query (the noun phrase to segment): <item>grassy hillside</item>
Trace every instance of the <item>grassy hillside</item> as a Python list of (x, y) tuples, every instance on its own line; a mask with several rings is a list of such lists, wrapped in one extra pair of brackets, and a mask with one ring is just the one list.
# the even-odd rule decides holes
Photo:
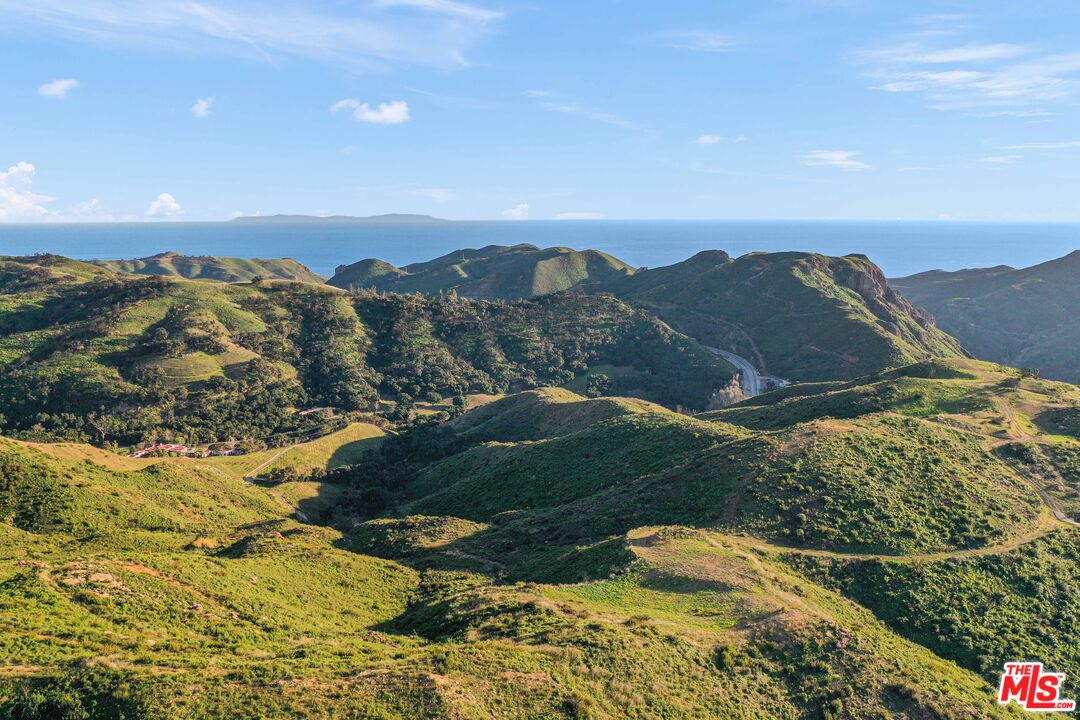
[(960, 356), (964, 354), (957, 342), (934, 326), (930, 318), (890, 289), (879, 269), (863, 256), (829, 257), (806, 253), (752, 253), (734, 260), (719, 252), (706, 252), (673, 266), (642, 271), (613, 285), (611, 289), (623, 298), (651, 310), (682, 331), (708, 344), (730, 349), (751, 360), (762, 372), (802, 381), (847, 379), (932, 356)]
[[(296, 524), (270, 489), (251, 484), (208, 463), (172, 460), (121, 471), (92, 462), (99, 452), (87, 447), (79, 460), (4, 441), (0, 566), (0, 717), (11, 718), (307, 718), (576, 717), (804, 717), (826, 706), (832, 718), (898, 713), (1001, 718), (985, 682), (911, 643), (902, 641), (854, 604), (748, 552), (726, 550), (707, 535), (681, 530), (644, 529), (618, 540), (629, 564), (624, 574), (588, 585), (500, 585), (481, 572), (421, 569), (371, 556), (333, 530)], [(434, 548), (484, 527), (459, 521), (415, 524), (398, 537), (395, 548)], [(28, 503), (49, 512), (26, 513)]]
[[(637, 396), (672, 406), (706, 408), (712, 394), (732, 381), (728, 364), (656, 319), (608, 296), (559, 295), (510, 303), (395, 295), (349, 294), (323, 285), (277, 281), (226, 284), (117, 274), (96, 266), (52, 257), (3, 260), (0, 293), (0, 430), (28, 439), (55, 438), (127, 445), (158, 440), (198, 443), (240, 441), (249, 449), (283, 445), (340, 427), (349, 414), (382, 409), (394, 423), (413, 418), (417, 403), (571, 382), (595, 366), (619, 366), (623, 371), (595, 392)], [(339, 419), (328, 425), (321, 415), (299, 416), (304, 407), (336, 407)]]
[(290, 259), (247, 259), (206, 256), (187, 256), (174, 252), (165, 252), (145, 258), (124, 260), (96, 260), (94, 264), (115, 271), (143, 275), (157, 275), (195, 279), (205, 279), (232, 282), (246, 281), (258, 277), (266, 279), (289, 280), (313, 283), (321, 283), (325, 281), (324, 277), (313, 272), (297, 261)]
[(539, 296), (561, 291), (583, 284), (602, 282), (632, 274), (633, 268), (604, 253), (592, 250), (578, 251), (560, 247), (541, 249), (531, 245), (522, 244), (514, 246), (495, 246), (457, 251), (436, 259), (398, 269), (382, 261), (370, 259), (338, 267), (329, 284), (346, 289), (370, 289), (387, 292), (439, 294), (452, 291), (464, 297), (487, 299), (514, 299)]
[(893, 280), (892, 285), (913, 303), (927, 309), (942, 328), (956, 337), (977, 357), (1019, 367), (1037, 368), (1047, 377), (1080, 383), (1080, 361), (1075, 350), (1080, 340), (1080, 292), (1075, 281), (1080, 268), (1080, 250), (1062, 258), (1024, 269), (1016, 269), (1003, 266), (954, 272), (933, 271)]

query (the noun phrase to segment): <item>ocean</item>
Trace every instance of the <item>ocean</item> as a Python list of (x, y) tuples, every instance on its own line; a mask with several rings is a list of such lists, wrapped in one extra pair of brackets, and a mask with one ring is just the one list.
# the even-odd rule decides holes
[(756, 251), (810, 251), (833, 255), (861, 253), (870, 257), (891, 278), (932, 269), (952, 270), (1005, 264), (1020, 268), (1059, 257), (1080, 248), (1080, 223), (865, 222), (859, 221), (465, 221), (403, 224), (208, 222), (0, 225), (0, 256), (50, 252), (81, 259), (109, 259), (142, 257), (170, 250), (185, 254), (267, 258), (290, 257), (323, 274), (330, 275), (336, 266), (375, 256), (398, 266), (433, 258), (458, 249), (524, 243), (605, 251), (634, 266), (656, 267), (678, 262), (704, 249), (721, 249), (734, 256)]

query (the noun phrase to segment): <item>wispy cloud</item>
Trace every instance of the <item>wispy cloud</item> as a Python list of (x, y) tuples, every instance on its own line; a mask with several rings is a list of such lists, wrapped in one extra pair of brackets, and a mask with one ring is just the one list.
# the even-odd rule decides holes
[(637, 129), (639, 125), (616, 114), (604, 110), (563, 99), (559, 94), (553, 92), (538, 90), (526, 90), (524, 95), (541, 100), (540, 107), (553, 112), (581, 117), (598, 122), (628, 129)]
[(1080, 140), (1076, 141), (1036, 142), (1003, 146), (1002, 150), (1012, 150), (1016, 151), (1027, 150), (1050, 150), (1073, 149), (1080, 149)]
[(410, 120), (409, 108), (407, 102), (399, 100), (386, 103), (381, 103), (374, 109), (368, 104), (352, 98), (339, 101), (330, 108), (333, 113), (345, 109), (350, 109), (354, 118), (359, 121), (375, 124), (395, 125), (404, 123)]
[(1005, 165), (1014, 163), (1021, 158), (1015, 155), (998, 155), (994, 156), (988, 156), (981, 159), (983, 163)]
[(528, 220), (530, 209), (528, 203), (519, 203), (513, 207), (502, 211), (501, 215), (503, 218), (511, 220)]
[(730, 35), (721, 32), (705, 30), (683, 30), (666, 33), (665, 37), (673, 48), (701, 52), (717, 53), (732, 52), (737, 45)]
[(827, 166), (850, 170), (865, 170), (872, 167), (866, 163), (855, 159), (859, 153), (851, 151), (839, 150), (816, 150), (803, 154), (802, 159), (804, 164), (808, 166)]
[(865, 49), (856, 55), (868, 68), (867, 73), (878, 90), (895, 93), (918, 93), (924, 95), (935, 109), (1008, 112), (1013, 109), (1047, 113), (1037, 106), (1066, 100), (1080, 91), (1080, 52), (1048, 53), (1034, 46), (1003, 42), (973, 41), (943, 44), (942, 38), (922, 31), (877, 48)]
[(0, 13), (8, 27), (24, 26), (104, 45), (127, 45), (150, 51), (165, 49), (184, 52), (214, 51), (248, 56), (272, 62), (278, 56), (294, 56), (361, 67), (373, 67), (395, 62), (445, 68), (469, 65), (464, 53), (496, 25), (502, 13), (451, 0), (377, 0), (371, 3), (332, 3), (317, 7), (299, 0), (241, 4), (215, 0), (159, 0), (152, 2), (129, 0), (0, 0)]
[(911, 44), (893, 49), (885, 52), (896, 60), (902, 62), (932, 64), (984, 62), (1014, 58), (1029, 52), (1027, 46), (1005, 43), (982, 44), (971, 43), (963, 46), (937, 49), (929, 49), (917, 44)]
[(374, 4), (378, 7), (408, 7), (465, 19), (484, 22), (494, 21), (502, 17), (502, 13), (451, 0), (375, 0)]
[(214, 101), (214, 97), (212, 96), (197, 99), (190, 109), (191, 112), (198, 118), (203, 119), (208, 117), (211, 113), (211, 107)]
[(719, 143), (723, 140), (721, 136), (712, 134), (702, 134), (695, 141), (696, 144), (705, 145), (714, 145)]
[(75, 79), (71, 78), (55, 80), (41, 85), (38, 89), (38, 94), (44, 97), (61, 100), (66, 98), (69, 92), (76, 88), (81, 84)]

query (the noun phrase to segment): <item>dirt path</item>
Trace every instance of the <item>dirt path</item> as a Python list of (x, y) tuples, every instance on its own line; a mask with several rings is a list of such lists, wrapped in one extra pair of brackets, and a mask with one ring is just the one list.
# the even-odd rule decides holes
[(245, 473), (244, 480), (251, 483), (255, 477), (256, 478), (261, 471), (269, 466), (294, 447), (294, 445), (290, 445), (281, 449), (281, 450), (249, 472)]
[(1040, 517), (1036, 525), (1022, 533), (1012, 536), (1000, 543), (977, 548), (909, 555), (897, 555), (866, 553), (849, 553), (809, 548), (800, 548), (775, 544), (749, 537), (709, 533), (708, 543), (718, 548), (750, 548), (761, 552), (775, 554), (794, 554), (842, 560), (870, 560), (900, 563), (932, 562), (951, 559), (997, 555), (1007, 553), (1047, 535), (1061, 528), (1062, 524), (1077, 526), (1073, 521), (1064, 522), (1049, 508)]

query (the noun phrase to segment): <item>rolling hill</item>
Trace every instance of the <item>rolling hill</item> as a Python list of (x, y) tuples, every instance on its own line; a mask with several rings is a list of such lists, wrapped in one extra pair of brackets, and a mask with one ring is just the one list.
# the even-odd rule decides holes
[(304, 407), (332, 407), (343, 413), (389, 412), (395, 422), (409, 420), (417, 402), (440, 403), (449, 398), (566, 384), (601, 367), (612, 373), (596, 393), (631, 395), (668, 405), (705, 409), (712, 395), (732, 382), (732, 369), (721, 359), (653, 317), (610, 296), (554, 295), (511, 303), (404, 295), (349, 294), (325, 285), (280, 281), (224, 284), (158, 276), (143, 277), (114, 272), (97, 265), (49, 256), (0, 259), (0, 394), (3, 432), (26, 438), (58, 438), (130, 445), (159, 439), (203, 443), (237, 440), (280, 445), (322, 427), (322, 418), (297, 414)]
[(627, 301), (653, 312), (673, 326), (704, 343), (729, 349), (751, 360), (761, 372), (800, 381), (849, 379), (930, 356), (964, 356), (961, 346), (933, 323), (931, 318), (892, 291), (879, 269), (864, 256), (829, 257), (807, 253), (752, 253), (733, 260), (723, 252), (709, 251), (672, 266), (641, 271), (616, 283), (610, 289)]
[(941, 327), (954, 336), (975, 356), (1014, 366), (1035, 368), (1051, 378), (1080, 383), (1080, 359), (1075, 350), (1080, 342), (1080, 292), (1076, 280), (1080, 272), (1080, 250), (1067, 256), (1028, 268), (1016, 269), (1005, 266), (949, 272), (937, 270), (892, 280), (891, 284), (909, 300), (931, 312)]
[(584, 284), (601, 283), (633, 273), (633, 268), (610, 256), (594, 250), (577, 251), (566, 248), (538, 248), (532, 245), (523, 244), (512, 246), (490, 246), (474, 250), (460, 250), (430, 261), (412, 264), (400, 269), (379, 260), (369, 259), (350, 265), (339, 266), (328, 284), (345, 289), (370, 289), (385, 292), (419, 292), (430, 294), (452, 291), (463, 297), (487, 299), (513, 299), (534, 297), (565, 290)]
[[(529, 299), (487, 301), (442, 294), (370, 293), (288, 281), (225, 283), (136, 276), (54, 256), (0, 259), (0, 394), (4, 419), (0, 456), (0, 719), (367, 718), (1004, 718), (1022, 713), (995, 703), (992, 684), (1007, 659), (1039, 657), (1070, 677), (1080, 676), (1075, 599), (1080, 596), (1080, 388), (963, 357), (921, 358), (938, 350), (960, 355), (955, 343), (891, 293), (866, 259), (792, 254), (730, 258), (711, 253), (679, 266), (616, 276), (607, 292), (554, 292)], [(826, 342), (854, 347), (842, 371), (703, 413), (712, 390), (731, 382), (731, 367), (652, 311), (715, 342), (741, 342), (777, 353), (822, 334), (802, 367), (822, 367)], [(251, 453), (227, 458), (125, 458), (115, 445), (161, 436), (216, 442), (230, 437)], [(773, 315), (786, 318), (792, 338), (771, 340)], [(468, 408), (470, 393), (486, 393), (486, 405)], [(297, 411), (333, 405), (335, 417)]]
[(116, 271), (141, 275), (156, 275), (194, 279), (207, 279), (228, 282), (246, 281), (258, 277), (266, 279), (289, 280), (312, 283), (321, 283), (325, 281), (324, 277), (313, 272), (293, 259), (246, 259), (205, 256), (187, 256), (174, 252), (165, 252), (145, 258), (128, 260), (97, 260), (94, 264)]
[[(615, 717), (791, 718), (887, 716), (980, 718), (1014, 716), (994, 704), (988, 682), (902, 636), (853, 601), (808, 579), (784, 556), (770, 557), (744, 539), (709, 529), (647, 525), (597, 539), (611, 524), (577, 530), (602, 551), (578, 544), (554, 558), (544, 546), (560, 538), (537, 537), (509, 556), (497, 531), (521, 521), (496, 513), (491, 524), (433, 517), (386, 518), (362, 524), (348, 533), (297, 523), (279, 487), (245, 483), (228, 459), (112, 462), (99, 450), (0, 442), (4, 486), (0, 560), (0, 717), (44, 719), (62, 716), (170, 720), (176, 718), (350, 718)], [(529, 406), (548, 419), (528, 433), (541, 446), (588, 433), (564, 453), (593, 448), (599, 461), (607, 441), (622, 449), (623, 476), (613, 484), (640, 483), (635, 474), (661, 472), (656, 458), (707, 454), (749, 435), (733, 426), (687, 418), (644, 404), (541, 391), (462, 415), (453, 428), (476, 441), (518, 425), (513, 417)], [(589, 582), (502, 583), (504, 560), (536, 580), (608, 560), (619, 565)], [(576, 495), (596, 490), (570, 481), (565, 489)], [(522, 495), (519, 507), (536, 506), (535, 496)], [(560, 511), (576, 524), (573, 502)], [(659, 503), (657, 518), (672, 511)]]
[(734, 259), (721, 251), (707, 251), (668, 267), (636, 270), (604, 253), (519, 245), (457, 251), (438, 259), (401, 268), (374, 259), (340, 267), (329, 283), (338, 287), (435, 295), (452, 291), (463, 296), (507, 299), (538, 296), (569, 289), (592, 293), (608, 292), (657, 316), (705, 345), (725, 348), (748, 358), (761, 373), (802, 381), (848, 379), (929, 356), (965, 356), (959, 343), (934, 325), (932, 318), (892, 290), (879, 269), (863, 256), (836, 258), (807, 253), (753, 253)]

